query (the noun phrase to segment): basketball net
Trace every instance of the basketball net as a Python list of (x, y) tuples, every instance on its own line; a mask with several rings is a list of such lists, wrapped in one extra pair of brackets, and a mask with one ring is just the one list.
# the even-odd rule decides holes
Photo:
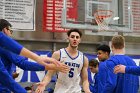
[(98, 25), (99, 31), (105, 31), (109, 30), (109, 29), (108, 25), (113, 15), (113, 12), (110, 10), (97, 10), (94, 14), (95, 19)]

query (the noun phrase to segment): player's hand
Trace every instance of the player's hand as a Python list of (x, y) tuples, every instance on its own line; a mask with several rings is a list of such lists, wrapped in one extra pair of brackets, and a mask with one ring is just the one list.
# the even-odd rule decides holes
[(50, 63), (51, 64), (47, 64), (45, 67), (45, 70), (54, 70), (60, 72), (67, 73), (69, 71), (69, 67), (63, 63), (59, 63), (61, 64), (58, 66), (55, 65)]
[(35, 84), (39, 85), (38, 86), (35, 91), (35, 93), (44, 93), (44, 91), (46, 87), (44, 82), (40, 82)]
[(40, 56), (38, 60), (39, 62), (40, 63), (45, 66), (49, 63), (52, 63), (56, 65), (56, 66), (60, 66), (60, 61), (57, 61), (56, 59), (48, 57)]
[(126, 66), (122, 65), (118, 65), (114, 67), (114, 72), (115, 74), (120, 73), (125, 73), (125, 70)]
[(92, 93), (89, 88), (86, 88), (84, 91), (84, 93)]
[(63, 73), (66, 73), (70, 71), (70, 68), (66, 65), (64, 63), (60, 63), (60, 66), (58, 66), (54, 69), (56, 70)]

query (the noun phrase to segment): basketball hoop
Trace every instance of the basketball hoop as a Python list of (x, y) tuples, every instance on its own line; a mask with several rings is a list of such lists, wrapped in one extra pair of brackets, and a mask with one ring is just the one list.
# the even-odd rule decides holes
[(99, 28), (99, 31), (105, 31), (109, 29), (108, 25), (110, 21), (111, 17), (112, 19), (113, 11), (109, 10), (97, 10), (94, 14), (94, 16)]

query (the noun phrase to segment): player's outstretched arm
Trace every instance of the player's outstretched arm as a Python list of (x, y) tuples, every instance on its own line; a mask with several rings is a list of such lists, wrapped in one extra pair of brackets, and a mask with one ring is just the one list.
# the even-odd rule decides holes
[(83, 83), (82, 86), (83, 84), (83, 89), (85, 93), (92, 93), (89, 88), (88, 75), (87, 68), (88, 70), (88, 61), (87, 57), (84, 57), (84, 61), (85, 59), (84, 64), (82, 70), (81, 74), (82, 72), (81, 76), (82, 74), (82, 79)]
[(64, 63), (60, 63), (60, 64), (61, 65), (57, 66), (53, 64), (47, 64), (49, 65), (45, 66), (45, 70), (53, 70), (64, 73), (67, 73), (69, 70), (68, 65), (67, 67)]
[(116, 67), (115, 65), (114, 72), (115, 73), (117, 74), (118, 73), (124, 73), (136, 75), (140, 76), (140, 66), (129, 66), (121, 65), (117, 65)]
[[(54, 64), (50, 64), (47, 66), (45, 67), (50, 69), (52, 70), (55, 70), (60, 71), (65, 73), (69, 71), (69, 67), (62, 62), (59, 61), (59, 66), (55, 66)], [(60, 51), (57, 51), (53, 53), (52, 58), (56, 60), (60, 60)]]
[(56, 64), (49, 63), (45, 66), (43, 66), (37, 63), (31, 62), (25, 59), (25, 57), (20, 56), (13, 53), (5, 50), (5, 51), (2, 56), (4, 55), (5, 56), (9, 59), (11, 60), (11, 62), (15, 64), (21, 68), (25, 70), (36, 71), (52, 70), (56, 70), (61, 72), (65, 72), (64, 73), (68, 71), (68, 69), (66, 65), (61, 63), (60, 64), (59, 66), (55, 65)]
[(43, 57), (39, 56), (36, 54), (25, 48), (23, 48), (20, 53), (20, 55), (30, 58), (45, 66), (47, 66), (48, 63), (46, 62), (49, 62), (55, 64), (57, 66), (61, 65), (60, 64), (60, 62), (53, 58), (47, 57)]
[(46, 87), (49, 83), (50, 82), (52, 77), (55, 73), (55, 71), (53, 70), (49, 70), (44, 78), (41, 82), (37, 83), (38, 85), (37, 89), (36, 89), (35, 93), (44, 93), (44, 91)]
[[(38, 83), (39, 85), (36, 90), (35, 93), (43, 93), (44, 92), (45, 88), (49, 83), (50, 82), (53, 75), (54, 75), (56, 71), (52, 70), (49, 70), (44, 78), (42, 82)], [(54, 59), (58, 60), (60, 59), (59, 51), (57, 51), (53, 53), (52, 58), (56, 58)], [(52, 67), (52, 66), (51, 65), (51, 67)]]

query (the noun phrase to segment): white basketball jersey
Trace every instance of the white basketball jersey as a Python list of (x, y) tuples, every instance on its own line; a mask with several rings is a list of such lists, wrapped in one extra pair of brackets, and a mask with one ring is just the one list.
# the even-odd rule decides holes
[(77, 57), (73, 58), (69, 55), (65, 49), (63, 48), (64, 49), (60, 49), (60, 61), (62, 61), (67, 65), (70, 67), (70, 71), (68, 73), (64, 73), (60, 72), (58, 73), (58, 77), (55, 87), (54, 93), (81, 93), (81, 89), (80, 82), (81, 78), (80, 75), (83, 65), (84, 60), (84, 56), (82, 52), (78, 51), (78, 53)]

